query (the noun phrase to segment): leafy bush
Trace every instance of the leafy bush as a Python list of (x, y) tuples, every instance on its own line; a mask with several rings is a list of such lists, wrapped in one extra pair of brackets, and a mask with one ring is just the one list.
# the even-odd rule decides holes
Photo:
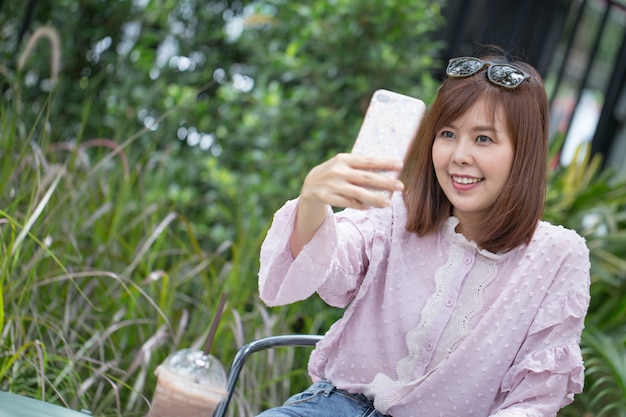
[[(552, 169), (550, 177), (545, 218), (553, 222), (576, 230), (586, 238), (591, 254), (591, 302), (581, 343), (586, 367), (585, 391), (575, 398), (575, 402), (559, 415), (566, 416), (578, 416), (588, 413), (598, 416), (626, 416), (626, 297), (626, 192), (626, 181), (614, 178), (611, 171), (600, 171), (600, 155), (590, 159), (588, 149), (583, 147), (578, 152), (572, 164), (567, 167)], [(557, 138), (553, 143), (554, 155), (560, 144)]]
[[(101, 1), (64, 1), (49, 9), (38, 9), (39, 21), (52, 21), (53, 27), (40, 27), (15, 67), (0, 67), (5, 86), (0, 111), (1, 148), (0, 153), (0, 294), (0, 388), (100, 415), (145, 415), (155, 385), (154, 369), (172, 350), (202, 346), (220, 293), (228, 292), (227, 307), (214, 352), (226, 365), (245, 341), (272, 334), (325, 331), (341, 311), (326, 307), (317, 299), (268, 311), (255, 295), (259, 247), (274, 210), (287, 198), (295, 196), (306, 170), (331, 153), (348, 150), (363, 116), (362, 105), (378, 85), (427, 98), (435, 86), (430, 76), (437, 44), (424, 39), (439, 23), (439, 3), (425, 2), (414, 10), (401, 1), (341, 1), (333, 8), (323, 0), (301, 5), (278, 1), (256, 2), (244, 9), (221, 2), (148, 4), (138, 13), (125, 0), (109, 10)], [(237, 394), (232, 412), (250, 413), (276, 403), (308, 382), (305, 372), (306, 355), (287, 350), (269, 353), (251, 361), (240, 381), (246, 395)], [(202, 55), (195, 72), (158, 64), (156, 45), (165, 43), (159, 31), (174, 24), (188, 29), (170, 34), (178, 43), (177, 58)], [(130, 51), (115, 54), (124, 48), (125, 24), (138, 24), (140, 31)], [(244, 29), (237, 39), (227, 38), (223, 27), (241, 17)], [(0, 11), (5, 27), (20, 25), (7, 10), (18, 6), (13, 3)], [(50, 58), (60, 56), (62, 76), (50, 71)], [(327, 40), (319, 30), (332, 25), (334, 38)], [(98, 27), (93, 16), (107, 16), (108, 27)], [(240, 82), (253, 79), (255, 88), (241, 87)], [(10, 49), (3, 42), (0, 49), (5, 57)], [(341, 25), (343, 19), (356, 21), (356, 25)], [(198, 29), (197, 37), (185, 35)]]

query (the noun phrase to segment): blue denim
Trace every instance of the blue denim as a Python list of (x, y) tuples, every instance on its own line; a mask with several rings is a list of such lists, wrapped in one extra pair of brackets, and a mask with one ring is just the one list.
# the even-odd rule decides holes
[(258, 417), (386, 417), (373, 408), (373, 402), (361, 394), (352, 394), (336, 388), (329, 381), (320, 381), (313, 384), (306, 390), (289, 398), (282, 406), (270, 409), (261, 413)]

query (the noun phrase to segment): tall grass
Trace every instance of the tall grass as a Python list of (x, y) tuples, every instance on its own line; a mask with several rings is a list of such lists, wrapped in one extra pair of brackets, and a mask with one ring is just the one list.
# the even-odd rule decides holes
[[(257, 257), (265, 226), (264, 221), (245, 214), (249, 207), (238, 203), (241, 195), (232, 193), (231, 180), (215, 163), (204, 168), (223, 196), (216, 209), (228, 214), (233, 236), (210, 248), (202, 243), (216, 240), (197, 234), (205, 228), (206, 218), (186, 218), (184, 206), (172, 207), (171, 201), (163, 197), (171, 179), (168, 162), (156, 157), (160, 152), (150, 152), (99, 138), (50, 143), (47, 132), (54, 121), (44, 108), (36, 124), (28, 129), (21, 125), (20, 112), (24, 110), (13, 101), (0, 103), (0, 237), (0, 389), (77, 409), (90, 409), (95, 416), (121, 416), (146, 415), (155, 382), (154, 369), (170, 352), (187, 347), (201, 348), (221, 292), (229, 292), (227, 308), (213, 352), (227, 367), (237, 348), (254, 338), (297, 330), (318, 332), (321, 324), (306, 315), (306, 303), (297, 313), (287, 308), (268, 311), (256, 300)], [(231, 413), (257, 412), (264, 403), (278, 402), (291, 390), (288, 376), (292, 369), (303, 369), (307, 356), (284, 350), (253, 358), (241, 380), (247, 394), (236, 396)], [(282, 377), (285, 383), (273, 384)]]

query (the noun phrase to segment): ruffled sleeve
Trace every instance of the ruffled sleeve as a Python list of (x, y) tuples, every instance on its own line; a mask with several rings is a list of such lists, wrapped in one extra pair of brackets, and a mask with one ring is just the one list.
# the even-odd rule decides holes
[(334, 215), (330, 207), (324, 222), (313, 238), (294, 259), (289, 248), (289, 242), (295, 221), (298, 199), (287, 202), (275, 215), (272, 224), (262, 245), (260, 255), (259, 286), (260, 298), (269, 306), (283, 305), (305, 299), (317, 292), (328, 304), (339, 307), (345, 307), (352, 298), (365, 273), (367, 266), (366, 248), (374, 230), (365, 213), (346, 210), (338, 215)]
[(502, 380), (501, 390), (505, 397), (497, 413), (492, 417), (542, 417), (555, 416), (561, 408), (572, 402), (575, 394), (582, 392), (584, 381), (584, 368), (580, 345), (580, 340), (589, 303), (589, 272), (588, 251), (582, 238), (578, 238), (578, 250), (570, 251), (573, 255), (562, 265), (550, 291), (541, 306), (529, 330), (527, 337), (511, 367)]

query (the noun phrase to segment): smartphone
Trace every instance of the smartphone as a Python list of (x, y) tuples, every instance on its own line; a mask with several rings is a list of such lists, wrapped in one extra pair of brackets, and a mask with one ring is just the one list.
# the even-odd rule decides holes
[[(381, 89), (374, 92), (351, 152), (355, 154), (380, 157), (385, 158), (403, 160), (410, 144), (413, 140), (426, 109), (425, 103), (419, 99), (387, 90)], [(384, 172), (389, 175), (396, 175), (396, 172)]]

